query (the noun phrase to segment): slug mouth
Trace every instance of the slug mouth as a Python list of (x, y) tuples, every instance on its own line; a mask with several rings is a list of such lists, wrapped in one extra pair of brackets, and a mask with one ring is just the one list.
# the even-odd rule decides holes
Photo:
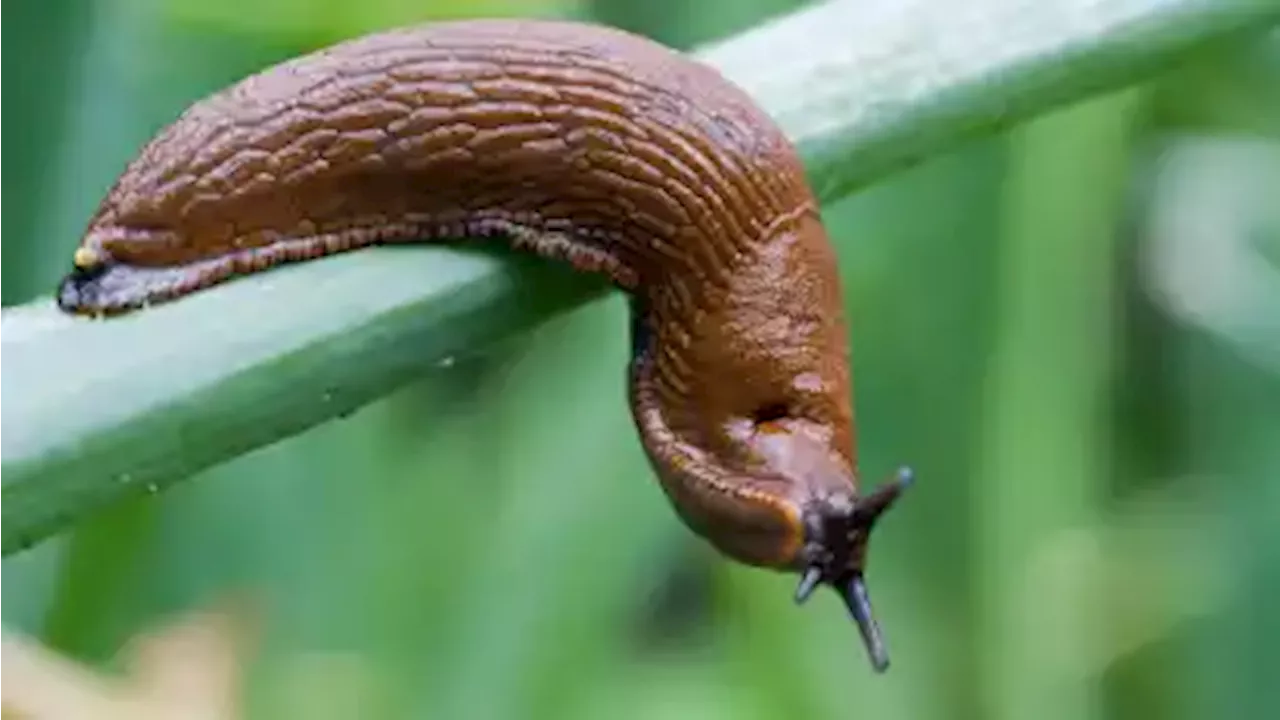
[(857, 625), (872, 666), (878, 672), (884, 672), (889, 667), (889, 657), (883, 634), (875, 617), (864, 577), (864, 568), (867, 540), (876, 522), (901, 496), (914, 481), (914, 471), (905, 467), (899, 470), (894, 478), (868, 495), (854, 500), (851, 509), (816, 511), (807, 521), (810, 539), (805, 548), (806, 562), (795, 595), (796, 604), (803, 604), (820, 584), (828, 584), (839, 595)]

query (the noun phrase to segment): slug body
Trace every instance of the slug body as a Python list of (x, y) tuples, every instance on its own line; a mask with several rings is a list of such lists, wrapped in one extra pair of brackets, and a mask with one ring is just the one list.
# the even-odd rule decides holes
[(727, 555), (747, 564), (802, 573), (800, 599), (822, 582), (834, 585), (857, 618), (877, 669), (888, 663), (862, 582), (867, 536), (875, 520), (905, 485), (907, 473), (868, 496), (858, 492), (847, 335), (834, 255), (794, 147), (749, 97), (712, 70), (649, 40), (604, 27), (549, 21), (479, 20), (436, 24), (366, 36), (272, 67), (194, 105), (150, 143), (117, 181), (93, 217), (57, 298), (62, 309), (79, 314), (113, 314), (173, 299), (219, 282), (281, 264), (376, 244), (498, 235), (521, 247), (606, 276), (633, 297), (635, 350), (630, 369), (630, 405), (645, 448), (672, 504), (687, 525)]

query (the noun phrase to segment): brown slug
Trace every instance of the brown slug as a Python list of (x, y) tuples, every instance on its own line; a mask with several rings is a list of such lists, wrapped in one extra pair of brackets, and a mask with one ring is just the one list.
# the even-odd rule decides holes
[(119, 313), (173, 299), (231, 278), (275, 266), (376, 244), (498, 236), (521, 248), (605, 275), (633, 298), (633, 349), (629, 402), (646, 452), (666, 494), (685, 524), (726, 555), (746, 564), (799, 573), (801, 602), (822, 582), (834, 586), (855, 618), (877, 671), (889, 663), (863, 580), (869, 532), (910, 481), (909, 469), (868, 495), (858, 491), (848, 343), (835, 257), (797, 153), (781, 131), (746, 94), (712, 69), (652, 41), (606, 27), (557, 21), (477, 20), (441, 23), (368, 35), (274, 66), (191, 106), (126, 168), (92, 218), (56, 301), (67, 312), (96, 316)]

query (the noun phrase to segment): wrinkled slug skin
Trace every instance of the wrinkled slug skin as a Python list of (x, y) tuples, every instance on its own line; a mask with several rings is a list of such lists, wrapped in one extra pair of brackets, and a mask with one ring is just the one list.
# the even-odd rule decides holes
[(630, 371), (630, 404), (645, 447), (667, 494), (685, 522), (719, 549), (745, 563), (782, 569), (801, 568), (811, 513), (829, 505), (847, 508), (855, 495), (855, 460), (848, 349), (835, 259), (799, 160), (788, 140), (751, 99), (713, 70), (657, 44), (619, 31), (577, 23), (487, 20), (433, 24), (363, 37), (272, 67), (194, 105), (150, 143), (117, 181), (93, 217), (57, 301), (69, 313), (108, 315), (170, 300), (237, 275), (373, 244), (494, 235), (509, 238), (514, 245), (603, 274), (634, 297), (635, 354)]

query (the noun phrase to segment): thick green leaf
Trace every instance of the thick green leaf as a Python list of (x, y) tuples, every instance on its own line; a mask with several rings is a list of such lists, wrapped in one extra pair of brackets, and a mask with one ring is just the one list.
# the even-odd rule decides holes
[[(28, 546), (109, 501), (160, 486), (339, 415), (384, 394), (444, 359), (501, 338), (602, 291), (603, 285), (528, 261), (515, 261), (436, 247), (366, 251), (281, 270), (220, 287), (188, 300), (104, 323), (63, 317), (46, 300), (4, 312), (2, 341), (9, 372), (3, 373), (3, 471), (3, 553)], [(1280, 20), (1280, 4), (1274, 0), (984, 0), (967, 3), (865, 1), (823, 3), (707, 49), (700, 56), (746, 87), (800, 144), (822, 200), (832, 200), (896, 168), (1052, 107), (1144, 78), (1190, 50), (1267, 29)]]

